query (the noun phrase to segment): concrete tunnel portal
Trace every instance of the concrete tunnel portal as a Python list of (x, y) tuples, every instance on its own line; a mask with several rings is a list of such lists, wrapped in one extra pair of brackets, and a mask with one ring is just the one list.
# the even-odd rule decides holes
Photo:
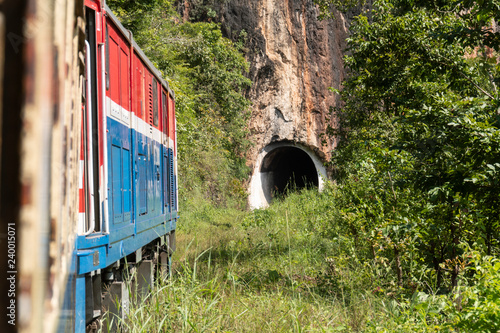
[(318, 187), (318, 182), (317, 171), (312, 161), (306, 152), (298, 148), (290, 147), (282, 147), (275, 149), (265, 156), (261, 168), (261, 173), (267, 174), (265, 187), (275, 195), (281, 195), (286, 194), (287, 190), (300, 189), (313, 186)]
[(288, 190), (301, 189), (311, 187), (315, 187), (322, 191), (324, 179), (326, 179), (326, 170), (323, 164), (316, 155), (310, 150), (298, 144), (287, 142), (280, 142), (269, 145), (262, 150), (257, 159), (250, 185), (250, 192), (249, 201), (251, 209), (267, 207), (274, 197), (286, 194)]

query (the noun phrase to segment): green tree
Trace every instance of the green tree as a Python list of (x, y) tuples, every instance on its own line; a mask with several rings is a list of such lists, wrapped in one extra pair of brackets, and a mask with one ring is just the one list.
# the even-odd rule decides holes
[[(435, 270), (437, 287), (456, 286), (461, 269), (457, 259), (461, 252), (460, 243), (467, 242), (486, 254), (496, 254), (499, 250), (499, 216), (497, 208), (500, 193), (497, 185), (500, 156), (499, 105), (497, 86), (499, 75), (497, 56), (499, 41), (494, 25), (499, 14), (497, 1), (387, 1), (374, 1), (373, 5), (354, 19), (348, 44), (348, 56), (344, 59), (351, 76), (344, 82), (341, 94), (345, 105), (338, 112), (341, 127), (334, 133), (342, 139), (333, 157), (340, 179), (351, 177), (353, 167), (359, 159), (376, 156), (373, 148), (392, 151), (400, 162), (388, 165), (395, 187), (402, 191), (410, 186), (414, 194), (414, 204), (409, 197), (405, 207), (412, 206), (413, 226), (419, 255)], [(375, 168), (383, 170), (378, 163), (387, 163), (379, 159)], [(387, 222), (379, 221), (375, 228), (383, 226)], [(386, 199), (384, 205), (393, 206), (392, 202)]]
[(176, 111), (178, 123), (178, 144), (182, 184), (181, 191), (188, 191), (196, 188), (208, 198), (217, 203), (224, 204), (229, 196), (236, 195), (243, 201), (242, 183), (248, 174), (244, 153), (248, 147), (247, 132), (248, 110), (249, 102), (242, 93), (252, 83), (244, 75), (248, 69), (248, 65), (240, 51), (241, 45), (223, 37), (219, 25), (212, 23), (200, 23), (182, 22), (174, 8), (174, 2), (169, 0), (141, 1), (113, 0), (107, 2), (125, 26), (133, 32), (135, 39), (149, 58), (163, 73), (176, 95)]

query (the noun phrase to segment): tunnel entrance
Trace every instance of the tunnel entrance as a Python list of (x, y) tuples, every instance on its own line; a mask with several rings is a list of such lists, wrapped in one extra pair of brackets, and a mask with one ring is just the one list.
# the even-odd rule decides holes
[(290, 142), (275, 142), (264, 148), (260, 153), (256, 161), (254, 170), (250, 185), (250, 189), (249, 204), (252, 209), (259, 208), (263, 208), (269, 205), (273, 198), (284, 195), (290, 190), (298, 190), (311, 187), (317, 187), (321, 192), (325, 178), (327, 177), (326, 170), (322, 162), (313, 151), (299, 144)]
[(276, 148), (264, 158), (260, 172), (265, 176), (266, 182), (264, 184), (271, 197), (284, 195), (288, 190), (299, 190), (308, 187), (318, 187), (318, 174), (315, 165), (307, 153), (299, 148), (289, 147)]

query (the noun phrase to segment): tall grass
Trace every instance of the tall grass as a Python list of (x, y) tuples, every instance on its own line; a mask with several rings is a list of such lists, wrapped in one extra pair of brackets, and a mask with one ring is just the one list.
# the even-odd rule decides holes
[[(362, 329), (376, 306), (376, 296), (348, 284), (357, 283), (355, 279), (343, 281), (345, 286), (331, 292), (324, 278), (331, 266), (327, 258), (335, 248), (335, 242), (315, 231), (316, 216), (313, 212), (318, 211), (322, 205), (320, 196), (315, 191), (304, 191), (300, 193), (291, 193), (286, 199), (278, 201), (268, 209), (248, 212), (230, 208), (218, 208), (199, 197), (192, 200), (184, 209), (177, 234), (178, 246), (173, 261), (173, 273), (171, 279), (162, 279), (147, 300), (132, 306), (128, 317), (122, 325), (127, 332), (355, 332)], [(323, 213), (328, 216), (328, 210), (323, 207)]]
[(200, 197), (193, 197), (184, 208), (177, 234), (178, 246), (173, 259), (173, 273), (170, 279), (159, 280), (155, 289), (144, 302), (134, 304), (122, 326), (126, 332), (441, 332), (446, 326), (442, 324), (448, 320), (443, 313), (453, 314), (455, 304), (444, 296), (416, 293), (410, 298), (384, 290), (383, 280), (387, 280), (386, 275), (393, 275), (391, 265), (360, 257), (354, 241), (344, 236), (338, 226), (334, 198), (331, 194), (305, 190), (299, 193), (291, 193), (285, 198), (275, 201), (269, 209), (249, 212), (231, 208), (216, 207)]

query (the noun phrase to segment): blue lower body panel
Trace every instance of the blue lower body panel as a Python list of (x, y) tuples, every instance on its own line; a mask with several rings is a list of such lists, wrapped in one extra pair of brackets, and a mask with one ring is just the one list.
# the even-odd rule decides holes
[(175, 230), (177, 217), (177, 189), (173, 150), (143, 134), (136, 131), (109, 117), (107, 121), (108, 130), (107, 165), (108, 176), (107, 195), (109, 233), (100, 233), (87, 236), (79, 236), (76, 244), (78, 265), (77, 274), (84, 274), (98, 269), (102, 269), (121, 259), (154, 240)]

